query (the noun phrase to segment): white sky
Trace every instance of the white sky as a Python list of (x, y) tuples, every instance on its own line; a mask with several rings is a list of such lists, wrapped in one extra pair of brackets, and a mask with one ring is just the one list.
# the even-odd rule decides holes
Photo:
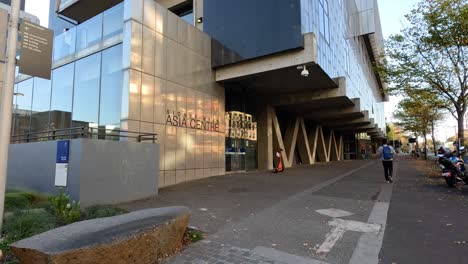
[[(379, 7), (384, 37), (388, 37), (390, 35), (398, 33), (402, 29), (405, 22), (404, 15), (410, 12), (412, 7), (419, 1), (417, 0), (378, 0)], [(26, 0), (26, 12), (30, 13), (39, 17), (42, 26), (48, 26), (49, 4), (50, 2), (55, 0)], [(449, 136), (454, 134), (454, 126), (456, 126), (456, 121), (451, 115), (447, 115), (446, 121), (439, 125), (436, 132), (440, 140), (444, 140)], [(385, 115), (390, 122), (392, 119), (392, 114), (398, 103), (399, 99), (395, 97), (391, 97), (389, 102), (385, 104)]]
[(40, 24), (43, 26), (47, 27), (48, 25), (48, 21), (49, 11), (50, 1), (56, 1), (54, 0), (26, 0), (26, 2), (25, 11), (36, 16), (40, 19)]

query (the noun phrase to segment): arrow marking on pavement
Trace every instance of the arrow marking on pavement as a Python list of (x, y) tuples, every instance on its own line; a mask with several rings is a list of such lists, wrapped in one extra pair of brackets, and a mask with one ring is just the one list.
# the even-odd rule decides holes
[[(357, 221), (347, 220), (337, 218), (333, 218), (333, 220), (329, 221), (327, 224), (334, 227), (326, 236), (325, 240), (320, 246), (317, 250), (317, 254), (326, 254), (331, 251), (331, 250), (339, 239), (343, 236), (346, 231), (352, 231), (366, 233), (374, 233), (378, 234), (381, 228), (381, 226), (377, 224), (371, 224)], [(353, 213), (337, 209), (324, 209), (316, 211), (320, 213), (329, 216), (335, 215), (334, 216), (340, 215), (341, 217), (346, 216), (352, 215)]]

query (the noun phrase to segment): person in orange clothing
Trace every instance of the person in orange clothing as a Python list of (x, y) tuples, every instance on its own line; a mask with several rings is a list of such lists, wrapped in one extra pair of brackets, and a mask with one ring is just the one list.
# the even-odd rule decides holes
[(282, 149), (278, 149), (280, 150), (276, 151), (276, 166), (274, 170), (275, 173), (282, 172), (284, 171), (284, 166), (282, 154)]

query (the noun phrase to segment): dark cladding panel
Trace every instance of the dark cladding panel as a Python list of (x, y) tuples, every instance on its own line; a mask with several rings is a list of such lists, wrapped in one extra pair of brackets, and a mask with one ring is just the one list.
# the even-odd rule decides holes
[(303, 47), (303, 41), (301, 30), (300, 0), (204, 0), (204, 31), (213, 37), (212, 56), (212, 66), (216, 67), (284, 51)]

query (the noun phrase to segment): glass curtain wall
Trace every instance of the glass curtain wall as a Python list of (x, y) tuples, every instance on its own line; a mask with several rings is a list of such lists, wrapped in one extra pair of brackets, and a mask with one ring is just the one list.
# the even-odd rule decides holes
[(21, 82), (15, 85), (14, 111), (13, 116), (12, 135), (20, 135), (32, 132), (42, 132), (47, 130), (64, 129), (74, 127), (95, 127), (100, 126), (107, 129), (120, 128), (120, 119), (122, 96), (122, 44), (115, 45), (101, 51), (98, 50), (103, 42), (106, 45), (113, 45), (123, 32), (123, 15), (124, 7), (122, 3), (55, 37), (54, 42), (53, 59), (56, 64), (65, 58), (83, 58), (53, 69), (51, 81), (34, 77)]
[(32, 78), (16, 84), (15, 107), (13, 119), (13, 135), (20, 135), (32, 132), (42, 132), (47, 130), (64, 129), (74, 127), (100, 127), (111, 130), (120, 128), (123, 80), (122, 65), (122, 43), (103, 51), (84, 58), (73, 63), (68, 64), (53, 70), (51, 81), (38, 78)]

